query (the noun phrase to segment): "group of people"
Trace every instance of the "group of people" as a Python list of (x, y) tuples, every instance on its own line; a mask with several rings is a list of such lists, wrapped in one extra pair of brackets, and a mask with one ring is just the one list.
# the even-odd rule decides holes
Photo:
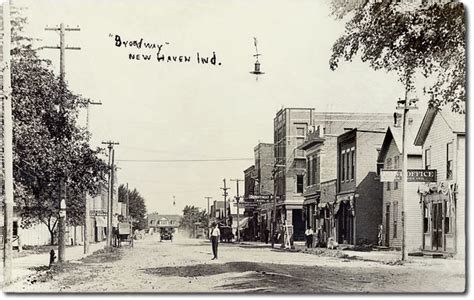
[[(317, 231), (315, 236), (315, 234), (311, 227), (312, 226), (308, 226), (305, 232), (306, 242), (306, 247), (309, 248), (313, 248), (313, 243), (317, 247), (325, 247), (326, 245), (326, 241), (324, 229), (320, 227)], [(315, 244), (313, 241), (314, 236), (316, 239)]]

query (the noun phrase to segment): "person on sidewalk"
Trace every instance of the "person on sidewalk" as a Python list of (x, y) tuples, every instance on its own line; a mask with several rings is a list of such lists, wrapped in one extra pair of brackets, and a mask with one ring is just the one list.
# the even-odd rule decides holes
[(313, 242), (313, 235), (314, 233), (310, 226), (308, 226), (305, 232), (306, 240), (306, 247), (308, 248), (312, 248)]
[(211, 235), (211, 239), (213, 255), (212, 261), (213, 260), (218, 258), (217, 252), (218, 254), (218, 244), (220, 236), (220, 231), (215, 222), (212, 223)]

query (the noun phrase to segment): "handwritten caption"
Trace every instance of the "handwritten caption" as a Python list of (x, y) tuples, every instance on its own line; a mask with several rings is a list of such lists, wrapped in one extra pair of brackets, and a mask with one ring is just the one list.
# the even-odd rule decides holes
[[(191, 55), (176, 55), (169, 48), (170, 43), (166, 42), (156, 43), (147, 41), (142, 38), (130, 40), (127, 40), (123, 37), (117, 34), (109, 34), (109, 38), (112, 38), (115, 47), (128, 49), (128, 60), (133, 61), (147, 61), (151, 62), (153, 61), (163, 63), (195, 63), (203, 65), (218, 66), (223, 65), (218, 59), (214, 50), (212, 53), (201, 53), (198, 51)], [(150, 54), (148, 50), (151, 50), (155, 52)]]

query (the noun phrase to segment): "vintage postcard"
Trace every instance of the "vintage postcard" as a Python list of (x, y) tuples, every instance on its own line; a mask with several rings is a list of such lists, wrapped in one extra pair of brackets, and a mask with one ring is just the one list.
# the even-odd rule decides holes
[(258, 0), (254, 1), (88, 0), (3, 0), (0, 10), (1, 191), (0, 235), (2, 259), (1, 286), (4, 293), (240, 293), (259, 294), (462, 293), (466, 291), (466, 20), (464, 3), (453, 0)]

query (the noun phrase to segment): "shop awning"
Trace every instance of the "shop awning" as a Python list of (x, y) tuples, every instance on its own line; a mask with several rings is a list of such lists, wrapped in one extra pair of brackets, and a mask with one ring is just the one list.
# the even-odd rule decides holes
[(304, 206), (312, 204), (316, 204), (317, 203), (317, 199), (315, 198), (311, 198), (309, 199), (305, 199), (303, 203)]
[(102, 216), (97, 216), (95, 217), (96, 223), (96, 227), (107, 227), (107, 224), (106, 217)]
[(240, 219), (239, 225), (239, 229), (244, 229), (248, 227), (248, 223), (249, 219), (250, 218), (247, 217), (243, 218), (241, 221)]

